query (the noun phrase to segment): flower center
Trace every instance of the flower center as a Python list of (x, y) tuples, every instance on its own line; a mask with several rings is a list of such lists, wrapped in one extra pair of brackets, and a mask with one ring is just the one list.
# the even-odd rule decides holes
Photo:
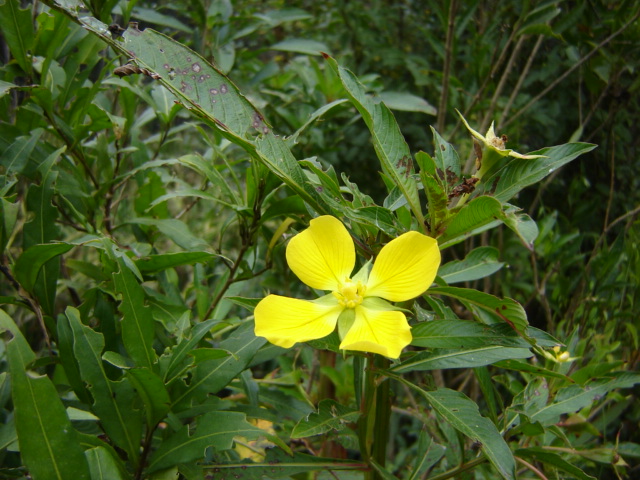
[(333, 294), (338, 300), (340, 305), (346, 308), (353, 308), (362, 303), (366, 289), (366, 288), (360, 281), (354, 282), (351, 279), (347, 278), (345, 282), (340, 286), (339, 291), (333, 292)]

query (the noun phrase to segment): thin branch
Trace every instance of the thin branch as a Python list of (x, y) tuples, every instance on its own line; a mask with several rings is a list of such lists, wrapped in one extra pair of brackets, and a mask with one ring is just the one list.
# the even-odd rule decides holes
[(532, 50), (512, 92), (501, 114), (498, 124), (500, 127), (508, 114), (515, 99), (520, 90), (525, 79), (526, 78), (544, 38), (544, 35), (539, 35), (537, 40)]
[(538, 469), (535, 466), (519, 457), (515, 456), (515, 460), (523, 465), (534, 473), (542, 480), (548, 480), (548, 478)]
[(444, 128), (448, 97), (452, 51), (454, 32), (456, 4), (456, 0), (450, 0), (450, 5), (448, 19), (448, 23), (445, 47), (445, 53), (443, 71), (442, 87), (439, 105), (438, 109), (437, 128), (439, 132), (442, 132)]
[(570, 68), (552, 82), (541, 92), (532, 99), (506, 122), (502, 127), (504, 128), (511, 123), (538, 101), (553, 89), (575, 70), (592, 57), (601, 49), (635, 22), (640, 16), (640, 9), (632, 18), (619, 29), (604, 40), (595, 47), (586, 55)]

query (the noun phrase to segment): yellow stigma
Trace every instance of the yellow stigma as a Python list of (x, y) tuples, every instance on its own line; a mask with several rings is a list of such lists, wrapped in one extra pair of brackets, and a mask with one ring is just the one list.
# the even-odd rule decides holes
[(341, 305), (346, 308), (353, 308), (362, 303), (366, 288), (360, 281), (354, 283), (351, 279), (347, 279), (340, 287), (338, 291), (332, 293), (338, 300)]

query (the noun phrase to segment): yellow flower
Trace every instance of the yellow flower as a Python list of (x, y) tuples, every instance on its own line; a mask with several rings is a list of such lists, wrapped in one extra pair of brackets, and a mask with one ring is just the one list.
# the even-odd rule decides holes
[(404, 314), (384, 300), (402, 302), (424, 293), (433, 282), (440, 263), (440, 253), (436, 240), (414, 231), (403, 234), (383, 247), (372, 267), (369, 261), (355, 276), (351, 277), (356, 259), (354, 243), (344, 225), (333, 216), (322, 216), (311, 221), (309, 228), (292, 238), (287, 247), (286, 256), (289, 266), (299, 279), (312, 288), (332, 292), (312, 302), (269, 294), (255, 308), (255, 333), (280, 347), (289, 348), (296, 343), (322, 338), (333, 332), (337, 324), (341, 340), (340, 349), (378, 353), (390, 358), (398, 358), (403, 348), (411, 342), (410, 327)]

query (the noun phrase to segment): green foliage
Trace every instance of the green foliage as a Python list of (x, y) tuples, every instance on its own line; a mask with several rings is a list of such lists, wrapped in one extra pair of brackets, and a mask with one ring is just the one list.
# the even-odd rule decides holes
[[(358, 2), (297, 3), (294, 9), (279, 2), (192, 2), (189, 8), (171, 3), (46, 1), (23, 8), (18, 0), (0, 0), (0, 195), (0, 419), (0, 477), (44, 479), (297, 478), (330, 470), (336, 478), (620, 478), (637, 472), (640, 455), (637, 360), (640, 263), (638, 228), (637, 109), (638, 8), (632, 1), (613, 7), (597, 2), (505, 3), (489, 10), (480, 2), (371, 2), (365, 10)], [(375, 256), (386, 242), (411, 229), (436, 237), (444, 258), (435, 286), (419, 298), (399, 305), (411, 316), (413, 341), (398, 361), (339, 350), (337, 334), (283, 351), (254, 335), (252, 309), (267, 292), (310, 298), (285, 263), (286, 240), (320, 213), (334, 215), (346, 224), (364, 260)], [(482, 145), (463, 126), (485, 133), (493, 119), (519, 152), (535, 149), (533, 158), (509, 155), (503, 144)]]

